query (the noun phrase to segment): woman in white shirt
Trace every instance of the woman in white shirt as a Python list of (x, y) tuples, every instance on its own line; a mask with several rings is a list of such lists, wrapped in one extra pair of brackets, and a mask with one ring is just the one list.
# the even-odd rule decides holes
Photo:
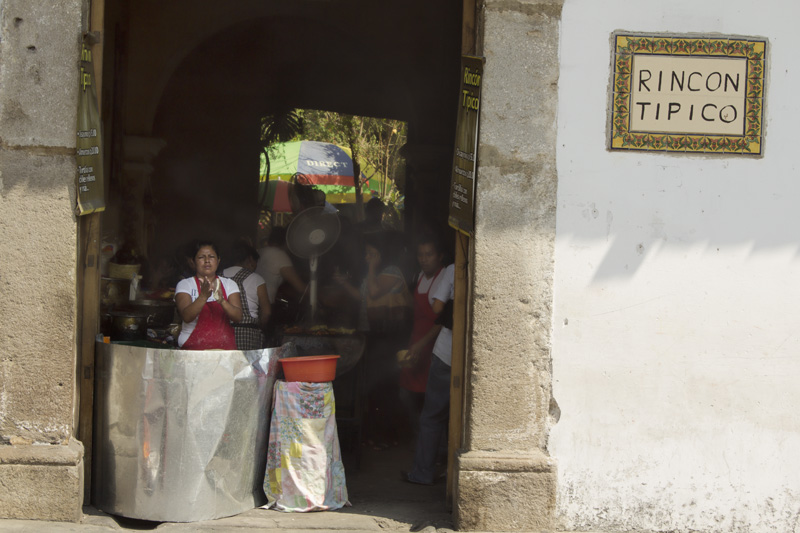
[(238, 285), (231, 280), (216, 275), (220, 259), (215, 245), (208, 241), (198, 241), (194, 247), (195, 253), (192, 262), (195, 269), (195, 276), (180, 281), (176, 287), (175, 301), (178, 312), (183, 322), (178, 342), (179, 347), (186, 350), (199, 350), (216, 349), (233, 350), (237, 349), (234, 332), (231, 322), (239, 322), (242, 318), (242, 306)]

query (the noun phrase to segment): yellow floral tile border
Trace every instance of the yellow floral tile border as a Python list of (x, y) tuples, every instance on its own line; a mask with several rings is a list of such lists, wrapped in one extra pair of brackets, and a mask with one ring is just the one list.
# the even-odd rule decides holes
[[(712, 153), (754, 155), (762, 155), (762, 119), (767, 45), (765, 40), (728, 38), (695, 38), (672, 36), (645, 36), (626, 34), (615, 34), (613, 91), (610, 148), (616, 150), (637, 150), (694, 153)], [(638, 133), (630, 131), (631, 83), (633, 56), (637, 54), (747, 58), (746, 102), (745, 135), (714, 135)]]

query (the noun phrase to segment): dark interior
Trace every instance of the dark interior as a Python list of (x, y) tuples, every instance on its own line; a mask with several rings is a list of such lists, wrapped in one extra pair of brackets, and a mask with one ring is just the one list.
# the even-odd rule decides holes
[[(269, 113), (295, 108), (331, 110), (342, 113), (402, 120), (408, 123), (408, 142), (402, 151), (406, 159), (405, 197), (405, 233), (410, 242), (416, 233), (428, 228), (441, 232), (446, 243), (454, 243), (453, 232), (447, 226), (447, 204), (458, 93), (462, 3), (458, 1), (429, 2), (422, 0), (353, 1), (333, 2), (323, 0), (214, 2), (207, 0), (123, 0), (107, 3), (102, 100), (110, 175), (103, 224), (104, 235), (134, 241), (151, 265), (174, 257), (176, 249), (199, 235), (226, 243), (241, 237), (255, 237), (258, 213), (257, 194), (260, 118)], [(388, 450), (353, 432), (344, 419), (340, 429), (352, 501), (436, 500), (436, 511), (444, 510), (444, 484), (421, 491), (399, 483), (399, 469), (410, 465), (413, 441), (391, 442)], [(345, 378), (339, 388), (350, 386)], [(344, 391), (342, 407), (348, 402)]]

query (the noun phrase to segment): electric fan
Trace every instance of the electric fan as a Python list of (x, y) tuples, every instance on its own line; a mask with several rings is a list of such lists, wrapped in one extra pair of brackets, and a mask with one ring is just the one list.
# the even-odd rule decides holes
[(319, 206), (305, 209), (294, 218), (287, 228), (287, 245), (290, 251), (295, 255), (309, 260), (310, 275), (309, 290), (312, 322), (316, 319), (317, 305), (317, 270), (319, 257), (331, 249), (338, 239), (341, 227), (337, 214), (325, 212), (324, 207)]

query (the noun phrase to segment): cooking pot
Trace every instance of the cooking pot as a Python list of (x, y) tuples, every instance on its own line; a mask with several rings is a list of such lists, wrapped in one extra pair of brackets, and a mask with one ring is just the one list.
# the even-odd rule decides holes
[(128, 310), (145, 313), (149, 318), (148, 327), (162, 328), (173, 322), (175, 310), (175, 305), (173, 301), (155, 300), (134, 300), (125, 303), (123, 309)]
[(122, 279), (107, 277), (101, 277), (101, 303), (106, 307), (126, 303), (129, 299), (129, 295), (131, 279)]
[(125, 341), (146, 340), (146, 335), (149, 317), (147, 313), (139, 311), (135, 311), (115, 310), (107, 313), (109, 324), (109, 333), (112, 340)]

